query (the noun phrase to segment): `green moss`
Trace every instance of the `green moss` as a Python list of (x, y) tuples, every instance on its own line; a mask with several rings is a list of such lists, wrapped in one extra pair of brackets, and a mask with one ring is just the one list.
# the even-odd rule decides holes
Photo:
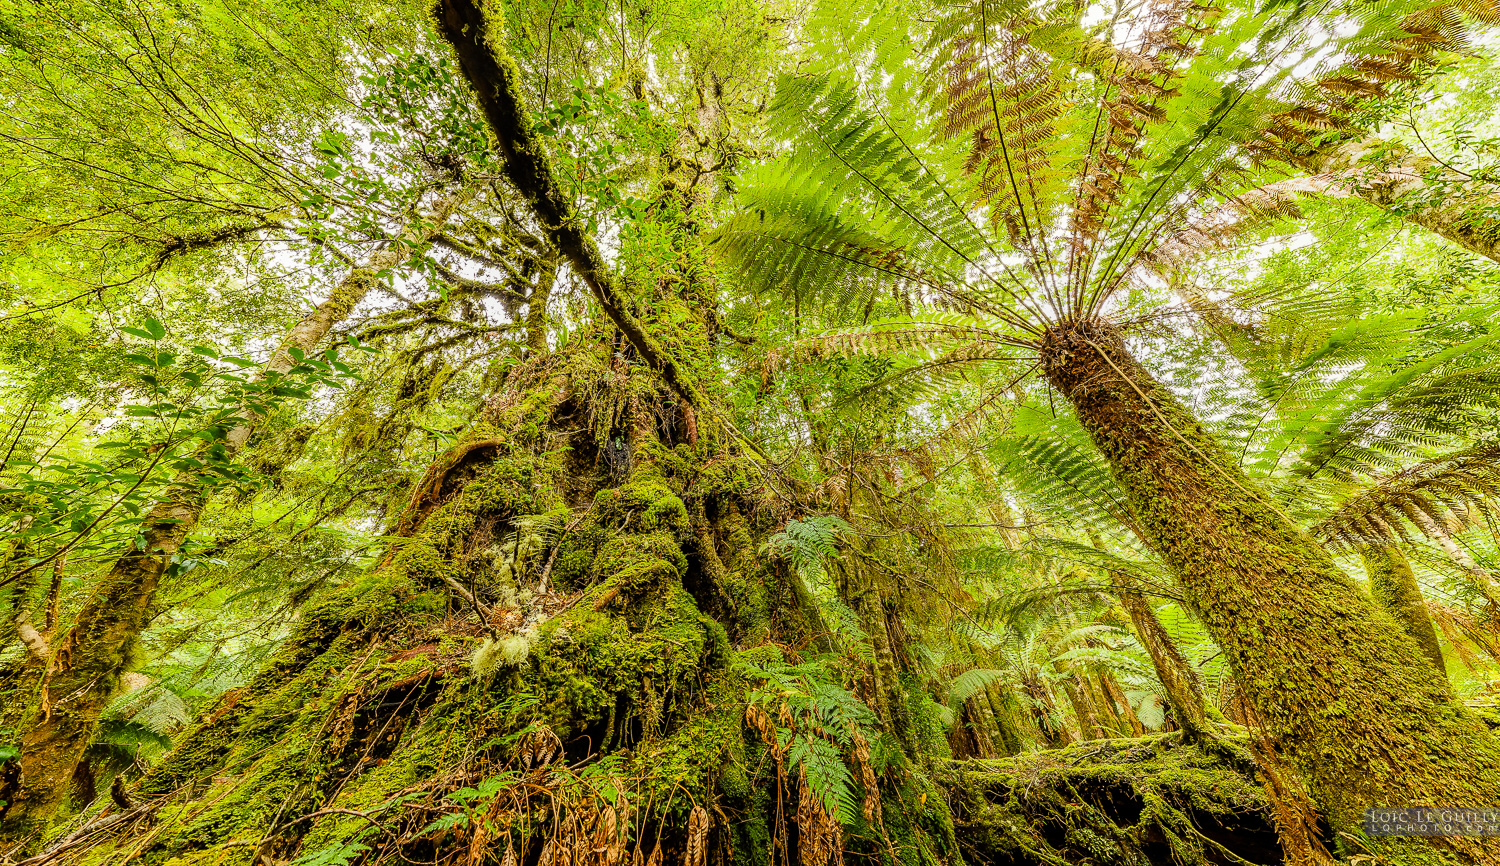
[(595, 497), (595, 510), (601, 525), (616, 526), (627, 531), (650, 531), (657, 528), (664, 517), (669, 521), (675, 519), (679, 525), (686, 523), (686, 511), (680, 498), (652, 465), (636, 470), (627, 483), (615, 488), (602, 489)]
[[(743, 747), (740, 721), (743, 711), (741, 680), (721, 673), (707, 686), (704, 704), (681, 725), (667, 736), (642, 743), (633, 753), (632, 768), (642, 781), (637, 793), (658, 806), (658, 813), (665, 815), (686, 815), (693, 805), (713, 801), (713, 791), (724, 781), (725, 768), (734, 762), (726, 760), (737, 746)], [(748, 791), (749, 781), (741, 769), (739, 779)], [(731, 784), (735, 782), (734, 773), (730, 770)]]
[(688, 518), (686, 508), (681, 499), (674, 495), (668, 494), (647, 507), (641, 518), (640, 524), (643, 529), (648, 530), (663, 528), (680, 532), (686, 528)]
[(627, 593), (647, 590), (664, 580), (680, 580), (687, 568), (687, 559), (672, 535), (662, 530), (641, 535), (623, 534), (612, 538), (601, 547), (596, 556), (592, 569), (595, 576), (610, 586)]
[(680, 701), (685, 697), (680, 691), (702, 667), (708, 636), (691, 596), (677, 582), (668, 580), (624, 617), (594, 610), (587, 597), (570, 612), (549, 622), (542, 628), (527, 680), (533, 692), (543, 697), (539, 715), (565, 739), (611, 717), (621, 703), (651, 731), (660, 722), (669, 699)]
[(1203, 834), (1215, 830), (1239, 840), (1237, 853), (1253, 862), (1280, 862), (1281, 852), (1263, 789), (1258, 780), (1226, 767), (1215, 757), (1180, 742), (1173, 734), (1138, 739), (1093, 741), (1069, 748), (996, 760), (955, 763), (946, 771), (956, 791), (956, 832), (989, 860), (1013, 859), (1058, 865), (1082, 862), (1152, 862), (1146, 847), (1164, 840), (1178, 864), (1202, 864), (1220, 859), (1219, 844)]
[(922, 748), (923, 753), (945, 758), (952, 756), (946, 734), (946, 726), (943, 721), (943, 707), (936, 703), (926, 691), (918, 678), (908, 675), (900, 676), (913, 734)]

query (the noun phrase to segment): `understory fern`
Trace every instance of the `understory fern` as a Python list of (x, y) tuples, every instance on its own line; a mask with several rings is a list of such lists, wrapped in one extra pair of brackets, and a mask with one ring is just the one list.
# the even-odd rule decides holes
[[(753, 725), (759, 720), (763, 736), (774, 732), (776, 754), (784, 757), (786, 770), (794, 776), (800, 771), (828, 814), (845, 824), (854, 823), (861, 809), (858, 789), (896, 760), (899, 750), (892, 737), (880, 729), (880, 721), (866, 703), (834, 680), (831, 672), (840, 662), (834, 657), (821, 657), (796, 665), (772, 663), (743, 665), (741, 671), (758, 683), (749, 695)], [(875, 791), (864, 790), (864, 799), (879, 796)]]

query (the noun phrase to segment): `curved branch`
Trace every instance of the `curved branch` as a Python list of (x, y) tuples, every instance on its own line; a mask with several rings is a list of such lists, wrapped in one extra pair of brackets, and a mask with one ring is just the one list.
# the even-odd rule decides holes
[(594, 295), (601, 308), (649, 366), (656, 370), (672, 390), (693, 406), (699, 402), (697, 394), (669, 354), (660, 347), (629, 312), (629, 302), (560, 186), (541, 142), (536, 136), (519, 87), (517, 68), (504, 49), (504, 33), (498, 26), (492, 31), (482, 11), (473, 0), (441, 0), (436, 12), (438, 29), (455, 50), (461, 69), (473, 88), (504, 161), (506, 178), (519, 190), (543, 226), (549, 240), (560, 251)]

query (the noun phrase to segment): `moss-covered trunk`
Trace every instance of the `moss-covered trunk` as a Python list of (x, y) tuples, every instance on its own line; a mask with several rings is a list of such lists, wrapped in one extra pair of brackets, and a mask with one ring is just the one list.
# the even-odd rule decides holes
[[(139, 806), (104, 814), (87, 843), (58, 851), (59, 862), (255, 864), (315, 854), (344, 862), (590, 863), (811, 864), (851, 851), (892, 864), (953, 861), (943, 799), (877, 721), (842, 739), (790, 699), (803, 676), (850, 708), (858, 672), (826, 663), (798, 670), (824, 638), (793, 573), (760, 551), (789, 515), (751, 463), (728, 448), (723, 430), (688, 423), (679, 402), (641, 365), (620, 364), (613, 332), (575, 334), (567, 354), (535, 357), (512, 368), (485, 418), (416, 485), (388, 562), (307, 605), (298, 630), (250, 683), (224, 696), (131, 795)], [(824, 771), (846, 766), (855, 807), (842, 825), (827, 806)], [(609, 447), (631, 431), (634, 447), (622, 461)], [(819, 764), (787, 747), (816, 741)]]
[(1399, 549), (1390, 545), (1379, 544), (1361, 547), (1361, 555), (1366, 568), (1371, 596), (1377, 604), (1384, 608), (1416, 643), (1422, 653), (1442, 676), (1447, 677), (1446, 667), (1436, 631), (1409, 562)]
[[(1257, 489), (1183, 405), (1130, 355), (1118, 330), (1101, 319), (1055, 325), (1045, 336), (1041, 359), (1049, 382), (1067, 397), (1124, 489), (1152, 544), (1170, 567), (1226, 656), (1245, 697), (1275, 745), (1304, 775), (1335, 832), (1359, 838), (1363, 810), (1369, 806), (1418, 803), (1446, 805), (1500, 803), (1500, 742), (1456, 700), (1449, 687), (1390, 616), (1375, 606), (1320, 546), (1307, 537)], [(1500, 862), (1500, 847), (1479, 839), (1423, 839), (1384, 837), (1359, 842), (1394, 863)]]
[[(1430, 156), (1414, 152), (1399, 142), (1371, 136), (1365, 139), (1330, 143), (1294, 157), (1294, 162), (1323, 184), (1325, 194), (1356, 196), (1379, 208), (1390, 211), (1473, 252), (1500, 263), (1500, 227), (1492, 214), (1500, 193), (1493, 183), (1460, 172)], [(1434, 188), (1442, 192), (1434, 196)]]

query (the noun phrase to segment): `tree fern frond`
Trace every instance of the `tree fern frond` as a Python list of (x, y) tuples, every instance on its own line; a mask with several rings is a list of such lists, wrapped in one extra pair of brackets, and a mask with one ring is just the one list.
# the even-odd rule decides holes
[(1001, 669), (977, 668), (964, 671), (953, 678), (948, 687), (948, 705), (955, 710), (971, 698), (989, 688), (993, 683), (1010, 681), (1014, 676), (1012, 672)]
[(1411, 541), (1413, 528), (1422, 533), (1421, 524), (1411, 520), (1418, 511), (1441, 526), (1449, 515), (1466, 513), (1471, 507), (1489, 510), (1500, 497), (1500, 445), (1486, 443), (1463, 451), (1422, 462), (1381, 480), (1347, 499), (1336, 509), (1310, 528), (1311, 533), (1325, 543), (1351, 550), (1372, 542)]

